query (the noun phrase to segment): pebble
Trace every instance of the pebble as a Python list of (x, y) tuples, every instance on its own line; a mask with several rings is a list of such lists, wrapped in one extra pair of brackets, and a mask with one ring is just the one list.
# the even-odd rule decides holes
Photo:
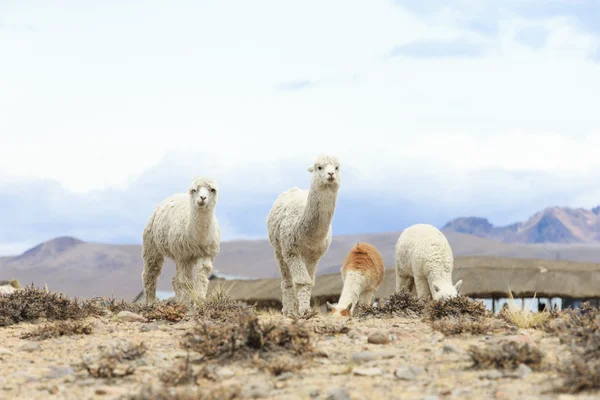
[(376, 360), (383, 359), (393, 358), (393, 354), (385, 352), (375, 352), (366, 351), (352, 354), (351, 359), (354, 362), (363, 362), (372, 361)]
[(459, 353), (460, 351), (460, 349), (456, 346), (452, 344), (445, 344), (443, 347), (443, 352), (446, 353)]
[(31, 352), (40, 350), (41, 348), (39, 344), (35, 342), (27, 342), (27, 343), (23, 345), (20, 349), (20, 351)]
[(420, 375), (424, 374), (426, 372), (424, 368), (417, 366), (401, 366), (396, 369), (394, 373), (397, 379), (404, 380), (414, 380)]
[(507, 336), (499, 338), (499, 342), (509, 342), (514, 341), (512, 342), (526, 343), (530, 345), (532, 347), (537, 347), (537, 344), (527, 335), (509, 335), (511, 336)]
[(156, 331), (160, 330), (160, 326), (158, 324), (154, 323), (150, 323), (142, 326), (140, 329), (141, 332), (145, 332)]
[(224, 367), (223, 368), (219, 368), (216, 372), (216, 374), (219, 378), (224, 379), (228, 379), (233, 377), (236, 373), (232, 370), (230, 368)]
[(381, 345), (388, 344), (389, 340), (388, 336), (380, 332), (375, 332), (368, 336), (368, 343)]
[(117, 318), (122, 321), (131, 322), (145, 322), (148, 320), (144, 317), (129, 311), (122, 311), (117, 314)]
[(0, 347), (0, 356), (5, 355), (10, 355), (14, 353), (8, 349), (4, 348), (5, 347)]
[(249, 384), (245, 386), (242, 392), (244, 398), (262, 398), (269, 397), (271, 389), (270, 385), (265, 382), (259, 382), (254, 382)]
[(434, 344), (442, 341), (445, 337), (442, 333), (438, 332), (435, 332), (431, 337), (431, 343)]
[(290, 379), (294, 377), (294, 374), (290, 372), (286, 372), (276, 377), (277, 382), (278, 381), (284, 381)]
[(362, 368), (358, 367), (353, 369), (353, 373), (354, 375), (363, 376), (376, 376), (383, 375), (384, 371), (380, 368), (370, 367), (372, 368)]
[(437, 396), (425, 396), (424, 395), (423, 400), (439, 400), (439, 397)]
[(66, 378), (64, 377), (75, 375), (75, 373), (73, 369), (69, 366), (57, 366), (59, 367), (55, 367), (45, 376), (49, 379), (57, 379)]
[(351, 400), (351, 398), (348, 392), (344, 388), (340, 387), (334, 387), (329, 390), (327, 395), (326, 400)]
[(513, 371), (507, 371), (503, 376), (515, 378), (520, 378), (522, 379), (526, 377), (530, 374), (532, 373), (532, 369), (528, 366), (524, 364), (519, 364), (518, 368)]
[(492, 370), (481, 376), (481, 378), (486, 379), (495, 380), (500, 379), (504, 377), (504, 375), (501, 371), (497, 370)]

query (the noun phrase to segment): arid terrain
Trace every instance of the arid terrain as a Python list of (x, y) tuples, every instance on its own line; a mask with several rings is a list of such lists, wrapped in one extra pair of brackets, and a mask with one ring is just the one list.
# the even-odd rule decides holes
[(215, 291), (207, 301), (191, 310), (170, 301), (150, 306), (97, 299), (87, 302), (79, 302), (41, 290), (26, 288), (0, 298), (0, 397), (7, 399), (332, 399), (589, 399), (600, 397), (600, 345), (599, 314), (596, 309), (574, 312), (524, 314), (504, 311), (500, 317), (493, 317), (478, 303), (463, 297), (447, 302), (422, 302), (403, 294), (393, 295), (378, 307), (362, 308), (351, 319), (336, 319), (317, 313), (295, 320), (283, 318), (277, 310), (260, 310), (229, 300), (226, 293)]

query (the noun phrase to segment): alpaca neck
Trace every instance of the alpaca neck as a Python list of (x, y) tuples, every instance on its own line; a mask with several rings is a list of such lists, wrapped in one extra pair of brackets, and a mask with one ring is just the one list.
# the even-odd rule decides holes
[(308, 196), (306, 205), (299, 223), (299, 227), (305, 236), (316, 238), (324, 238), (327, 234), (334, 214), (337, 197), (337, 189), (316, 189), (311, 187)]
[(347, 308), (351, 304), (356, 304), (359, 300), (359, 298), (362, 293), (365, 286), (366, 281), (365, 277), (361, 274), (355, 271), (351, 271), (346, 274), (342, 291), (338, 304), (335, 308), (342, 310)]
[(190, 217), (188, 223), (188, 228), (190, 232), (191, 237), (197, 240), (206, 237), (208, 232), (212, 225), (213, 221), (214, 214), (213, 210), (209, 209), (204, 209), (200, 210), (192, 206), (190, 210)]

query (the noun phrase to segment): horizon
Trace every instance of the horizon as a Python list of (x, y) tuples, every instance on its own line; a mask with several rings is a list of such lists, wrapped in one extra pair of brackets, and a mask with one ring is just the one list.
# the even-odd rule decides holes
[(488, 219), (495, 227), (522, 221), (552, 204), (589, 209), (600, 204), (600, 159), (595, 155), (600, 145), (600, 115), (595, 106), (600, 87), (600, 29), (594, 16), (600, 14), (600, 4), (592, 0), (508, 1), (501, 4), (490, 0), (474, 3), (453, 0), (442, 5), (429, 1), (319, 2), (250, 4), (240, 1), (201, 3), (185, 1), (175, 7), (152, 1), (139, 5), (109, 1), (98, 4), (69, 3), (50, 5), (38, 0), (28, 3), (0, 4), (0, 46), (5, 57), (0, 67), (0, 220), (0, 255), (17, 254), (57, 236), (72, 236), (91, 243), (141, 244), (142, 231), (155, 206), (167, 196), (186, 190), (194, 175), (212, 175), (221, 188), (217, 212), (224, 241), (266, 238), (266, 215), (278, 194), (292, 187), (308, 188), (310, 175), (305, 171), (319, 153), (335, 154), (341, 161), (341, 186), (333, 224), (334, 235), (393, 232), (418, 222), (440, 226), (464, 214)]

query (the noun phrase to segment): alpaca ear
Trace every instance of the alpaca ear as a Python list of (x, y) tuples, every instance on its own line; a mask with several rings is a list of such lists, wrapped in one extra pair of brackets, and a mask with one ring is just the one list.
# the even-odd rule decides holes
[(310, 173), (313, 173), (314, 169), (314, 166), (309, 166), (311, 167), (308, 167), (307, 171)]
[(435, 292), (439, 292), (440, 290), (439, 286), (437, 284), (433, 284), (433, 289), (434, 287)]
[(333, 309), (333, 305), (331, 303), (327, 302), (326, 301), (326, 306), (328, 311), (331, 311)]
[(458, 292), (463, 282), (464, 281), (460, 280), (454, 285), (455, 287), (455, 288), (457, 291)]

